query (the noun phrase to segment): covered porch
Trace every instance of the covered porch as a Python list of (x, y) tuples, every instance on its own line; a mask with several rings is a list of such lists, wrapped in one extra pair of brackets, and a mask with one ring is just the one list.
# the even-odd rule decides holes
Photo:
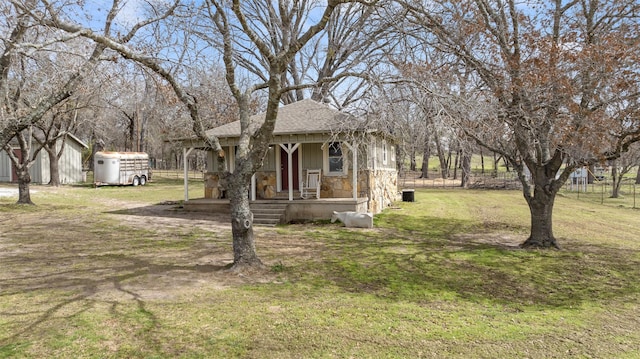
[[(327, 106), (310, 100), (303, 100), (280, 108), (268, 149), (261, 166), (251, 178), (250, 189), (247, 194), (255, 217), (276, 208), (281, 212), (281, 222), (329, 219), (333, 211), (349, 211), (379, 213), (397, 198), (397, 174), (393, 147), (388, 145), (384, 134), (364, 129), (354, 129), (346, 125), (356, 123), (353, 118)], [(237, 121), (208, 130), (207, 134), (218, 139), (226, 160), (223, 165), (213, 158), (214, 154), (202, 140), (195, 138), (181, 140), (185, 164), (190, 153), (196, 149), (208, 151), (206, 172), (204, 176), (204, 198), (190, 198), (188, 184), (185, 179), (184, 203), (187, 210), (220, 211), (229, 212), (224, 173), (235, 172), (236, 156), (240, 135), (240, 125)], [(250, 122), (255, 126), (264, 121), (263, 115), (254, 115)], [(310, 189), (310, 182), (319, 183), (316, 188)], [(312, 181), (310, 176), (315, 175), (319, 181)]]
[[(251, 177), (251, 190), (249, 194), (250, 200), (254, 201), (258, 199), (273, 199), (293, 201), (302, 195), (301, 190), (307, 183), (306, 174), (310, 171), (318, 171), (320, 183), (324, 185), (316, 198), (350, 198), (355, 200), (366, 191), (361, 182), (362, 170), (353, 170), (358, 168), (358, 147), (357, 143), (337, 142), (328, 144), (322, 142), (322, 138), (307, 139), (308, 142), (285, 142), (289, 140), (299, 140), (290, 137), (277, 139), (286, 143), (275, 142), (270, 145), (262, 168)], [(213, 159), (213, 152), (208, 152), (207, 165), (208, 171), (204, 174), (205, 198), (218, 199), (226, 196), (224, 187), (220, 185), (219, 174), (225, 171), (234, 172), (234, 144), (222, 146), (228, 155), (227, 168), (218, 168)], [(188, 156), (195, 149), (207, 150), (209, 149), (192, 146), (183, 148), (183, 158), (185, 178), (184, 185), (184, 202), (190, 201), (187, 173)], [(329, 157), (332, 151), (336, 151), (340, 154), (334, 158)], [(339, 150), (331, 150), (335, 143)], [(349, 160), (345, 159), (348, 152)]]

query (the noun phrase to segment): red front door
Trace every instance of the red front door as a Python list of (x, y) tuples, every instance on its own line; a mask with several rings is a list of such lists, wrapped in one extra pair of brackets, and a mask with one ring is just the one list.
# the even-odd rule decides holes
[[(280, 149), (281, 159), (281, 167), (282, 189), (284, 191), (289, 191), (288, 174), (288, 156), (286, 151), (282, 148)], [(293, 190), (299, 190), (298, 157), (298, 149), (296, 149), (292, 155), (293, 182)]]

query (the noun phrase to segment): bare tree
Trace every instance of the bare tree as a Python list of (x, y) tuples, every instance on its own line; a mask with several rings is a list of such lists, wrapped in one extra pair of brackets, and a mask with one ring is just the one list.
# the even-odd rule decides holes
[[(296, 88), (288, 87), (283, 80), (295, 56), (316, 36), (324, 29), (332, 14), (341, 4), (351, 2), (346, 0), (329, 0), (327, 5), (316, 9), (320, 14), (317, 21), (307, 15), (309, 7), (320, 6), (314, 2), (302, 0), (274, 2), (242, 1), (218, 1), (208, 0), (201, 9), (205, 13), (197, 27), (200, 41), (210, 42), (211, 45), (222, 44), (221, 55), (224, 65), (226, 82), (236, 102), (241, 129), (236, 155), (235, 169), (233, 173), (224, 173), (223, 180), (227, 182), (228, 193), (230, 197), (234, 260), (233, 270), (242, 270), (247, 268), (262, 267), (262, 263), (256, 253), (253, 231), (253, 219), (247, 195), (250, 185), (250, 178), (261, 165), (271, 139), (282, 95)], [(53, 13), (51, 24), (71, 33), (78, 33), (120, 53), (123, 57), (134, 60), (162, 76), (172, 87), (178, 97), (188, 109), (195, 133), (213, 149), (220, 163), (224, 165), (225, 157), (218, 139), (206, 135), (199, 103), (177, 79), (171, 71), (165, 68), (158, 57), (136, 51), (113, 38), (96, 34), (80, 24), (75, 24), (58, 17)], [(267, 99), (264, 123), (250, 124), (253, 97), (256, 92), (263, 92)], [(304, 31), (299, 33), (291, 32), (283, 24), (298, 23), (304, 22)]]
[[(49, 29), (36, 25), (29, 15), (30, 12), (38, 10), (37, 1), (3, 3), (0, 13), (6, 26), (1, 29), (7, 32), (0, 57), (0, 144), (7, 152), (17, 172), (19, 187), (18, 204), (33, 204), (30, 198), (29, 187), (31, 180), (29, 170), (39, 149), (32, 151), (32, 126), (40, 122), (47, 112), (70, 96), (86, 74), (97, 62), (105, 47), (97, 45), (88, 57), (75, 54), (70, 49), (77, 43), (72, 35), (57, 34)], [(20, 149), (19, 154), (14, 152), (9, 143), (12, 138), (16, 139)]]
[(503, 156), (516, 171), (523, 186), (523, 194), (531, 212), (531, 232), (523, 247), (558, 247), (557, 241), (553, 234), (552, 215), (556, 194), (576, 167), (606, 158), (616, 158), (632, 144), (640, 139), (639, 107), (640, 81), (637, 65), (640, 55), (638, 19), (640, 3), (629, 0), (591, 1), (530, 1), (523, 3), (512, 0), (502, 1), (475, 0), (471, 2), (445, 1), (403, 2), (407, 21), (405, 27), (415, 27), (415, 37), (460, 60), (463, 69), (472, 75), (471, 80), (480, 84), (474, 101), (459, 100), (467, 106), (447, 106), (448, 110), (458, 113), (460, 127), (480, 144)]
[(300, 53), (296, 60), (298, 67), (290, 71), (293, 75), (297, 69), (301, 74), (293, 77), (296, 85), (310, 80), (316, 83), (310, 98), (320, 102), (331, 102), (338, 108), (347, 108), (360, 100), (370, 92), (383, 75), (384, 71), (380, 65), (384, 63), (386, 55), (394, 46), (395, 40), (389, 32), (389, 19), (382, 17), (378, 10), (383, 4), (373, 6), (360, 2), (353, 2), (345, 5), (333, 12), (323, 33), (318, 36), (313, 43)]
[(49, 185), (57, 187), (60, 185), (59, 161), (63, 154), (66, 146), (66, 142), (69, 135), (74, 133), (77, 126), (77, 120), (78, 112), (77, 103), (65, 102), (62, 106), (58, 106), (50, 111), (44, 120), (36, 125), (37, 131), (32, 135), (42, 149), (48, 154), (49, 160), (49, 172), (50, 174)]
[[(291, 90), (282, 80), (295, 56), (301, 49), (323, 30), (332, 14), (340, 4), (350, 1), (329, 0), (318, 22), (306, 23), (306, 30), (302, 33), (289, 32), (287, 27), (280, 24), (297, 23), (305, 20), (306, 7), (311, 5), (305, 1), (280, 2), (277, 7), (271, 2), (267, 4), (250, 1), (245, 2), (235, 1), (228, 7), (225, 2), (208, 1), (209, 17), (221, 35), (224, 45), (223, 60), (225, 65), (227, 82), (232, 93), (238, 104), (241, 129), (236, 157), (236, 168), (234, 172), (225, 174), (231, 201), (231, 211), (235, 268), (263, 266), (256, 253), (253, 235), (253, 216), (250, 210), (247, 194), (250, 188), (250, 178), (261, 166), (273, 132), (280, 102), (283, 95)], [(263, 78), (253, 85), (241, 87), (239, 83), (236, 66), (249, 63), (252, 59), (261, 59), (265, 65), (262, 70)], [(264, 122), (255, 130), (251, 129), (250, 116), (250, 104), (254, 91), (267, 90), (267, 103)], [(261, 7), (266, 8), (265, 13), (278, 21), (268, 22), (260, 19), (262, 13), (254, 10)], [(269, 25), (264, 33), (265, 23)]]
[(618, 158), (611, 161), (612, 189), (611, 198), (618, 198), (620, 195), (620, 190), (624, 176), (640, 165), (640, 143), (636, 143), (629, 147), (628, 151), (624, 153)]
[(15, 133), (14, 136), (19, 147), (15, 150), (9, 142), (2, 147), (8, 155), (15, 169), (18, 180), (19, 197), (17, 203), (20, 204), (33, 205), (30, 195), (30, 190), (31, 176), (29, 170), (35, 162), (35, 160), (41, 148), (39, 147), (32, 151), (32, 139), (32, 127), (29, 127)]
[[(0, 58), (0, 145), (4, 148), (11, 138), (16, 137), (21, 147), (26, 146), (31, 141), (23, 141), (24, 131), (40, 121), (47, 112), (71, 96), (79, 85), (99, 63), (106, 49), (104, 45), (97, 43), (87, 52), (87, 42), (79, 37), (78, 33), (67, 33), (59, 31), (50, 23), (43, 21), (48, 14), (54, 15), (57, 10), (46, 1), (29, 0), (25, 1), (11, 0), (3, 3), (0, 13), (5, 24), (0, 31), (6, 32)], [(31, 203), (28, 193), (30, 177), (26, 174), (18, 176), (20, 193), (18, 203)], [(117, 1), (107, 14), (103, 32), (104, 36), (110, 36), (113, 20), (119, 9)], [(122, 37), (122, 41), (127, 42), (143, 26), (156, 22), (157, 17), (134, 26), (130, 32)], [(19, 156), (10, 156), (15, 166), (28, 171), (29, 163), (19, 163)]]

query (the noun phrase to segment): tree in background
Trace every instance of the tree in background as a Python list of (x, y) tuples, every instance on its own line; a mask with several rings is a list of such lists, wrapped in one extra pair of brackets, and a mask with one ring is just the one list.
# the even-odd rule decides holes
[[(22, 3), (2, 3), (0, 11), (0, 16), (6, 25), (2, 27), (4, 41), (0, 58), (0, 136), (0, 147), (6, 151), (15, 169), (19, 185), (18, 204), (32, 204), (29, 191), (31, 179), (29, 168), (33, 165), (35, 157), (40, 149), (32, 146), (33, 125), (38, 124), (50, 110), (71, 96), (88, 71), (97, 63), (104, 47), (96, 46), (88, 55), (75, 52), (79, 43), (72, 35), (65, 35), (40, 26), (29, 16), (30, 12), (38, 10), (37, 1), (29, 1)], [(18, 146), (17, 151), (10, 145), (12, 138)]]
[(37, 131), (33, 133), (33, 137), (44, 151), (48, 154), (50, 179), (48, 184), (56, 187), (60, 186), (59, 161), (63, 154), (66, 146), (67, 137), (75, 133), (78, 123), (78, 102), (67, 102), (52, 109), (43, 120), (36, 125)]
[[(332, 103), (339, 109), (346, 109), (353, 106), (358, 107), (363, 99), (371, 97), (375, 85), (381, 81), (385, 74), (386, 55), (398, 40), (391, 37), (389, 31), (389, 19), (382, 17), (378, 10), (383, 3), (378, 1), (378, 6), (372, 6), (362, 1), (354, 1), (343, 5), (333, 12), (325, 28), (310, 44), (297, 54), (290, 71), (295, 86), (307, 83), (315, 83), (310, 98), (316, 101)], [(295, 93), (297, 101), (304, 98), (303, 93), (299, 90), (285, 94), (285, 100)]]
[(640, 143), (633, 143), (627, 152), (623, 153), (620, 157), (611, 161), (612, 189), (611, 198), (619, 198), (620, 194), (620, 190), (624, 176), (640, 165)]
[(460, 70), (470, 74), (467, 93), (474, 95), (443, 102), (459, 121), (457, 126), (480, 144), (504, 157), (517, 172), (523, 187), (523, 194), (531, 212), (531, 232), (523, 247), (558, 247), (552, 224), (552, 213), (556, 195), (573, 170), (582, 165), (618, 157), (640, 138), (639, 85), (640, 37), (638, 19), (640, 4), (632, 0), (588, 1), (531, 1), (525, 2), (476, 0), (467, 2), (449, 1), (403, 2), (406, 34), (412, 35), (457, 60)]
[[(4, 25), (0, 30), (4, 40), (0, 55), (0, 136), (0, 146), (5, 148), (12, 138), (16, 138), (22, 150), (22, 156), (9, 156), (18, 170), (19, 190), (18, 203), (31, 203), (29, 192), (30, 176), (28, 172), (30, 155), (24, 156), (31, 152), (31, 135), (26, 136), (25, 131), (31, 132), (32, 126), (40, 122), (47, 113), (70, 97), (82, 82), (97, 66), (103, 57), (106, 47), (99, 43), (92, 44), (76, 34), (60, 31), (45, 20), (46, 14), (56, 10), (46, 1), (30, 0), (26, 1), (10, 0), (0, 4), (0, 16)], [(145, 26), (155, 22), (159, 19), (155, 17), (133, 27), (129, 33), (120, 37), (123, 42), (127, 42), (139, 30)], [(109, 12), (103, 30), (104, 36), (110, 36), (112, 22), (118, 10), (117, 3)]]

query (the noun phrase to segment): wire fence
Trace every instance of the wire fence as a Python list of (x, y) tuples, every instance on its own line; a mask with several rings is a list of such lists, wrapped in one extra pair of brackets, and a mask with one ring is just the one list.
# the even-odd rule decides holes
[[(170, 170), (162, 169), (164, 170), (157, 169), (153, 169), (152, 179), (153, 178), (179, 179), (184, 179), (184, 170)], [(187, 172), (187, 178), (191, 180), (203, 179), (204, 175), (203, 171), (197, 170), (191, 170)]]
[(582, 183), (578, 184), (574, 183), (570, 180), (565, 185), (561, 193), (566, 197), (597, 204), (627, 208), (640, 208), (640, 185), (635, 183), (635, 178), (624, 179), (620, 185), (617, 198), (612, 197), (613, 191), (613, 182), (606, 177), (605, 179), (591, 183)]
[[(613, 184), (610, 178), (603, 178), (602, 180), (591, 183), (576, 183), (571, 179), (566, 183), (560, 193), (562, 196), (592, 203), (625, 208), (640, 208), (640, 185), (635, 183), (635, 178), (625, 178), (620, 185), (617, 198), (612, 197), (613, 189)], [(461, 188), (461, 179), (442, 179), (437, 172), (429, 174), (429, 178), (422, 178), (422, 172), (407, 171), (398, 177), (398, 185), (400, 189), (426, 188), (447, 188), (452, 189)], [(522, 186), (515, 172), (500, 172), (496, 174), (484, 174), (474, 173), (470, 176), (467, 188), (496, 189), (504, 189), (521, 190)]]
[[(406, 171), (398, 178), (399, 187), (404, 189), (413, 188), (461, 188), (461, 179), (460, 174), (454, 178), (443, 179), (439, 172), (430, 172), (427, 178), (422, 177), (422, 172), (410, 171)], [(511, 172), (502, 172), (495, 174), (487, 174), (471, 173), (467, 187), (470, 188), (501, 189), (520, 189), (521, 185), (515, 173)]]

